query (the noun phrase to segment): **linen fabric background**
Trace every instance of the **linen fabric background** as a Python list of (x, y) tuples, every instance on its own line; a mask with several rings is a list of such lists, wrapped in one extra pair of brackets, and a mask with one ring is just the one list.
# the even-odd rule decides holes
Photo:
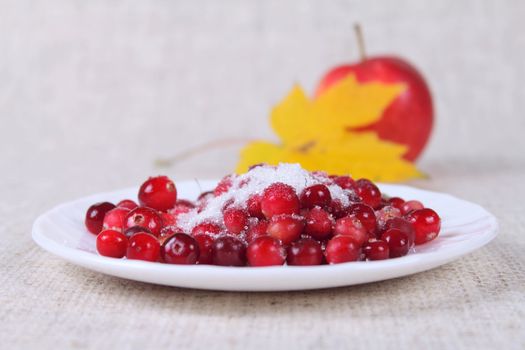
[[(25, 0), (0, 2), (0, 238), (0, 291), (1, 349), (114, 348), (243, 349), (247, 348), (330, 349), (364, 348), (523, 349), (525, 345), (524, 249), (525, 107), (525, 2), (521, 1), (288, 1), (136, 1)], [(169, 156), (212, 140), (226, 138), (275, 139), (267, 120), (269, 109), (298, 81), (311, 93), (321, 75), (335, 64), (356, 60), (358, 55), (351, 27), (356, 20), (363, 25), (369, 55), (393, 53), (407, 58), (425, 74), (433, 92), (437, 118), (433, 137), (419, 165), (431, 178), (410, 183), (418, 187), (447, 192), (483, 205), (500, 219), (501, 234), (487, 247), (438, 269), (408, 277), (373, 284), (316, 291), (281, 293), (227, 293), (162, 287), (110, 277), (73, 266), (35, 246), (30, 236), (32, 222), (39, 214), (64, 201), (99, 192), (140, 184), (148, 175), (165, 173), (176, 179), (220, 177), (234, 168), (241, 144), (215, 149), (166, 169), (154, 168), (153, 159)]]

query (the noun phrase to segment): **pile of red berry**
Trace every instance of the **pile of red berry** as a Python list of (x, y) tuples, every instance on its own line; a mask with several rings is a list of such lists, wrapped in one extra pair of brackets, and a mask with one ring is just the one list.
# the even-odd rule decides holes
[(424, 207), (420, 201), (383, 196), (375, 184), (365, 179), (354, 181), (350, 176), (331, 176), (318, 172), (309, 173), (296, 165), (282, 164), (276, 167), (260, 165), (243, 175), (230, 175), (222, 179), (213, 191), (202, 193), (195, 202), (177, 198), (175, 183), (165, 176), (152, 177), (141, 186), (138, 195), (139, 204), (127, 198), (116, 205), (108, 202), (94, 204), (87, 210), (85, 223), (88, 230), (97, 235), (96, 243), (99, 254), (107, 257), (135, 259), (174, 264), (209, 264), (227, 266), (312, 265), (331, 264), (363, 260), (380, 260), (404, 256), (416, 245), (424, 244), (436, 238), (440, 229), (440, 218), (434, 210)]

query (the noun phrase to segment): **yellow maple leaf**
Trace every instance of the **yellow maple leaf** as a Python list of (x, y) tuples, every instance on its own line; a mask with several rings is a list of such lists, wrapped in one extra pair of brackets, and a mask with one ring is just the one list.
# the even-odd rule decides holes
[(300, 163), (307, 170), (323, 170), (332, 174), (350, 174), (355, 177), (364, 177), (379, 181), (397, 181), (422, 176), (413, 164), (401, 157), (406, 151), (406, 146), (382, 140), (373, 132), (359, 133), (346, 131), (348, 127), (356, 127), (370, 124), (379, 120), (384, 110), (405, 88), (402, 84), (358, 83), (354, 76), (350, 75), (336, 84), (315, 100), (308, 98), (300, 86), (295, 86), (285, 99), (273, 109), (270, 117), (271, 125), (283, 143), (279, 145), (266, 142), (251, 142), (241, 152), (241, 157), (237, 168), (237, 172), (245, 172), (251, 165), (263, 162), (276, 165), (280, 162)]

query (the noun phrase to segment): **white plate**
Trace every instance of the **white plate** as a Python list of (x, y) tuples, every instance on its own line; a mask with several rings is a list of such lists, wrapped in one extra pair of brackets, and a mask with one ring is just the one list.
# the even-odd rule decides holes
[[(95, 248), (95, 236), (85, 230), (83, 222), (86, 209), (95, 202), (104, 201), (116, 202), (125, 198), (136, 198), (137, 189), (129, 189), (94, 195), (61, 205), (40, 216), (34, 223), (32, 235), (35, 242), (43, 248), (75, 264), (103, 273), (133, 280), (173, 286), (215, 290), (244, 291), (276, 291), (314, 289), (351, 285), (384, 280), (416, 273), (434, 268), (452, 261), (485, 245), (496, 236), (498, 227), (495, 217), (478, 205), (444, 194), (398, 185), (380, 185), (381, 190), (391, 196), (399, 196), (406, 199), (417, 199), (436, 210), (442, 218), (442, 230), (437, 239), (427, 244), (418, 246), (415, 251), (404, 257), (380, 261), (342, 263), (344, 264), (306, 267), (287, 266), (269, 267), (224, 267), (204, 265), (175, 265), (109, 258), (97, 255)], [(179, 198), (195, 199), (202, 189), (206, 190), (214, 187), (216, 181), (187, 181), (177, 183)]]

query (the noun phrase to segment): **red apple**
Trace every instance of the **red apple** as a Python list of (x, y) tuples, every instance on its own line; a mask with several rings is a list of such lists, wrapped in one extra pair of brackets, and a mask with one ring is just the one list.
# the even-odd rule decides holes
[(354, 74), (359, 82), (403, 83), (406, 87), (405, 91), (392, 102), (385, 110), (380, 120), (372, 124), (357, 128), (349, 129), (349, 131), (375, 131), (381, 139), (388, 140), (408, 146), (408, 150), (403, 158), (413, 161), (418, 157), (424, 148), (429, 138), (433, 123), (433, 111), (431, 95), (428, 87), (422, 75), (411, 65), (404, 60), (396, 57), (383, 56), (378, 57), (365, 58), (356, 64), (342, 65), (334, 68), (328, 72), (320, 82), (316, 92), (317, 97), (332, 85), (350, 74)]

